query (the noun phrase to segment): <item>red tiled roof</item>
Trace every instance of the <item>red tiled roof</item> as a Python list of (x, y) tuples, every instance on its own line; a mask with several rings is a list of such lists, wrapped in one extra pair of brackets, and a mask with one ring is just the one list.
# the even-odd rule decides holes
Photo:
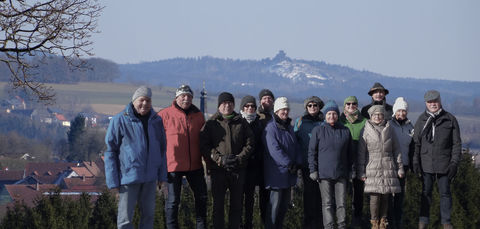
[(9, 170), (5, 171), (6, 170), (0, 170), (0, 181), (15, 181), (23, 179), (24, 170), (18, 170), (17, 171), (13, 170)]
[(41, 183), (47, 184), (52, 183), (57, 179), (59, 175), (65, 171), (69, 170), (69, 169), (77, 166), (77, 164), (75, 163), (68, 163), (60, 162), (56, 163), (50, 162), (46, 162), (48, 163), (27, 163), (25, 167), (25, 175), (28, 176), (32, 175), (33, 176), (38, 179)]
[(91, 177), (95, 176), (85, 167), (72, 167), (71, 169), (79, 176)]
[(55, 115), (58, 120), (61, 121), (67, 121), (67, 119), (61, 114), (57, 114)]
[(76, 177), (72, 178), (64, 178), (65, 186), (66, 184), (67, 189), (69, 189), (80, 186), (93, 186), (95, 183), (96, 179), (94, 178), (87, 178), (83, 179), (82, 177)]
[(58, 186), (51, 184), (38, 184), (38, 189), (40, 190), (36, 190), (37, 185), (5, 185), (6, 189), (13, 201), (22, 201), (26, 204), (31, 207), (34, 206), (34, 200), (39, 199), (43, 192), (49, 192), (55, 189)]
[(62, 190), (62, 192), (66, 192), (64, 193), (71, 192), (96, 192), (101, 193), (101, 189), (93, 185), (86, 185), (82, 186), (77, 186), (67, 189)]
[(83, 163), (88, 170), (93, 174), (93, 176), (97, 177), (102, 175), (102, 171), (100, 170), (99, 165), (98, 167), (96, 162), (89, 161), (91, 162), (85, 162)]

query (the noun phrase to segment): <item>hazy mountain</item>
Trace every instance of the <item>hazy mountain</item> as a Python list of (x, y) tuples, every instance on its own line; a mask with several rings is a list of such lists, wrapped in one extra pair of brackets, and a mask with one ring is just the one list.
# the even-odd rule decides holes
[(480, 97), (480, 82), (466, 82), (442, 80), (391, 77), (367, 71), (361, 71), (345, 66), (330, 64), (320, 61), (313, 61), (294, 59), (290, 58), (281, 50), (275, 57), (258, 60), (240, 60), (216, 58), (208, 56), (195, 58), (179, 58), (133, 64), (120, 65), (121, 77), (117, 81), (144, 83), (174, 87), (184, 83), (189, 84), (198, 91), (202, 86), (202, 82), (205, 81), (207, 91), (215, 93), (222, 91), (229, 91), (237, 95), (249, 94), (256, 95), (261, 88), (269, 88), (278, 96), (283, 95), (299, 100), (311, 95), (317, 95), (325, 99), (329, 98), (340, 100), (350, 95), (355, 95), (364, 102), (369, 102), (367, 92), (374, 82), (381, 82), (391, 93), (387, 96), (392, 104), (395, 97), (403, 96), (412, 101), (422, 101), (425, 90), (434, 89), (441, 91), (444, 102), (452, 103), (456, 101), (463, 101), (471, 105), (475, 97)]

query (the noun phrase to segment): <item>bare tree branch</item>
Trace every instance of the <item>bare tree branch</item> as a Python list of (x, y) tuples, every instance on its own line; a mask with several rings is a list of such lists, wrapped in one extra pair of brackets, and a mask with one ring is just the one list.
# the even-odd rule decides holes
[(34, 70), (37, 66), (31, 63), (32, 57), (46, 57), (54, 55), (61, 55), (68, 64), (74, 68), (82, 66), (83, 62), (78, 60), (86, 55), (93, 55), (90, 47), (92, 43), (90, 39), (92, 34), (97, 32), (97, 21), (103, 8), (97, 0), (64, 0), (4, 1), (0, 1), (0, 64), (5, 64), (11, 73), (11, 81), (13, 88), (21, 88), (34, 94), (41, 101), (53, 101), (55, 95), (51, 87), (47, 87), (41, 82), (35, 81)]

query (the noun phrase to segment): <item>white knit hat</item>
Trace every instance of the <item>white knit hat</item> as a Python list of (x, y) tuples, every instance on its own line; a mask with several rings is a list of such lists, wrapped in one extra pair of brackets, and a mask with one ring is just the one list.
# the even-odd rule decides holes
[(398, 97), (395, 101), (394, 105), (393, 106), (393, 115), (391, 116), (395, 116), (395, 113), (399, 110), (404, 110), (408, 111), (408, 105), (406, 101), (403, 97)]
[(287, 98), (285, 97), (280, 97), (276, 99), (274, 103), (274, 112), (275, 114), (278, 110), (286, 108), (289, 108), (289, 103)]

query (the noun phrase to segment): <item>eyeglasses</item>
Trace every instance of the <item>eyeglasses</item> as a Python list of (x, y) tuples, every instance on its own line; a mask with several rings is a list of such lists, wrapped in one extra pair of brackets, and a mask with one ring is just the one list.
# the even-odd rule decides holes
[(309, 104), (306, 106), (310, 108), (313, 107), (318, 107), (318, 105), (316, 104)]
[(351, 105), (357, 105), (357, 103), (345, 103), (345, 104), (350, 106)]
[(250, 108), (256, 108), (256, 105), (247, 104), (247, 105), (243, 106), (245, 107), (248, 108), (252, 107)]

